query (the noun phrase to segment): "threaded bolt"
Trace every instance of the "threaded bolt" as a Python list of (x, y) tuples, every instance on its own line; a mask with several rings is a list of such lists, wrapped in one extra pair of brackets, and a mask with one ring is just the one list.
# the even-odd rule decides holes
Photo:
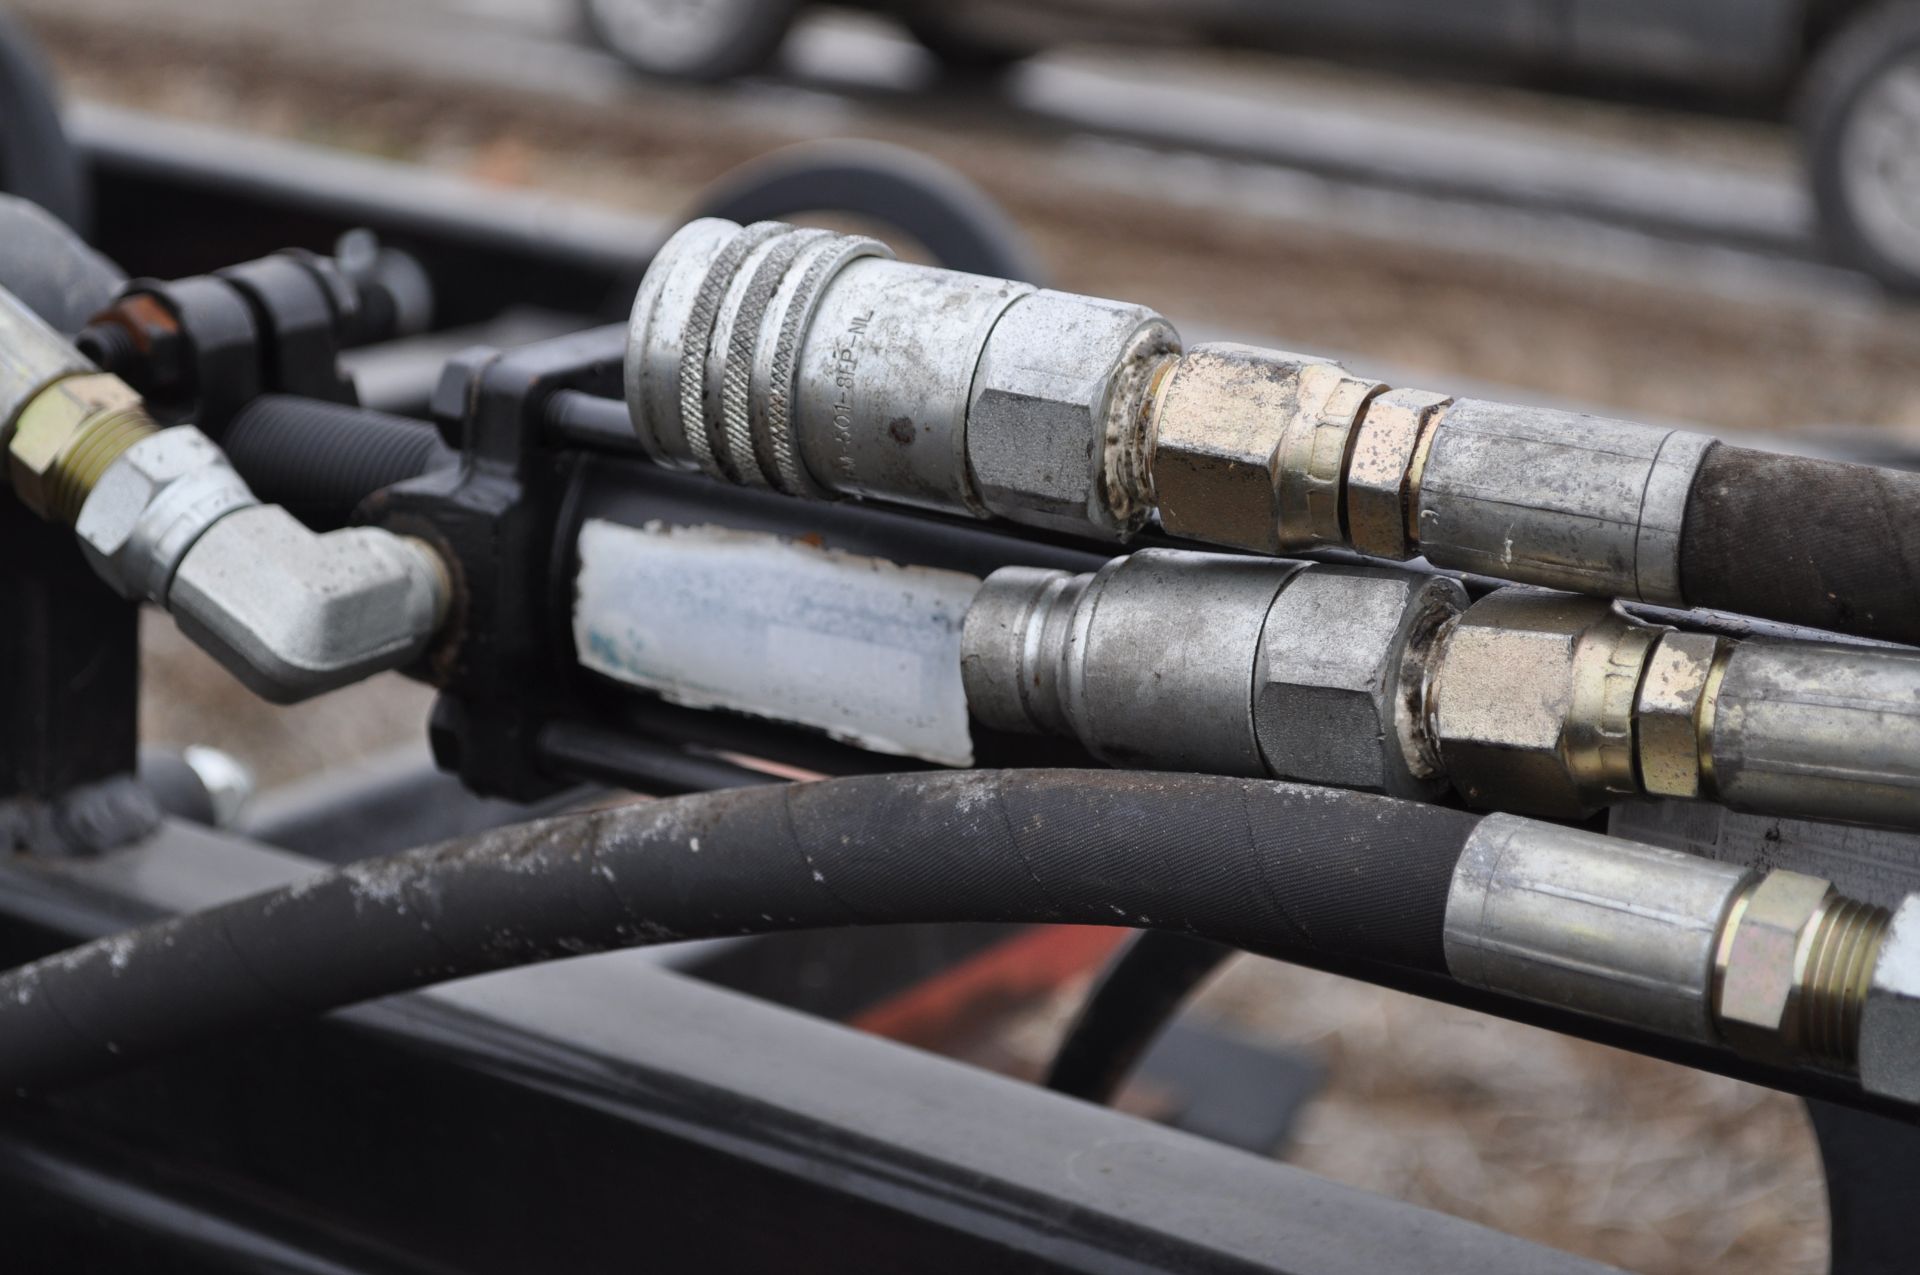
[(141, 353), (133, 333), (118, 323), (102, 322), (92, 324), (77, 335), (73, 341), (77, 349), (103, 370), (118, 375), (126, 375)]
[(75, 523), (89, 494), (109, 465), (136, 442), (153, 432), (154, 426), (144, 410), (136, 408), (113, 411), (91, 418), (82, 425), (51, 475), (49, 511), (52, 516), (69, 525)]

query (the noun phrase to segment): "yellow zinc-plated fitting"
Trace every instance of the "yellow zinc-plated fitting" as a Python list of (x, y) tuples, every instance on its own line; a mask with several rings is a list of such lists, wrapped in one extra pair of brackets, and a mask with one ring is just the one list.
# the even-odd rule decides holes
[(1749, 882), (1723, 921), (1716, 949), (1713, 982), (1714, 1015), (1724, 1039), (1744, 1053), (1789, 1062), (1805, 1059), (1842, 1069), (1853, 1068), (1857, 1055), (1860, 1022), (1876, 960), (1891, 915), (1884, 909), (1839, 895), (1826, 880), (1779, 870)]
[(41, 517), (72, 525), (99, 477), (121, 453), (155, 429), (139, 395), (121, 379), (102, 372), (67, 377), (43, 388), (29, 400), (16, 419), (8, 445), (8, 469), (13, 490), (25, 504)]

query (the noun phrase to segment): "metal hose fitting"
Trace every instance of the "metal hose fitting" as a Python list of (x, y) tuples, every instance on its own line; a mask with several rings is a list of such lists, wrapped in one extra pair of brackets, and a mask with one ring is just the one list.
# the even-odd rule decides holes
[(1839, 894), (1828, 881), (1787, 871), (1756, 872), (1743, 867), (1507, 815), (1492, 815), (1472, 833), (1454, 874), (1446, 912), (1445, 947), (1449, 971), (1464, 983), (1692, 1040), (1725, 1045), (1751, 1057), (1859, 1074), (1869, 1092), (1920, 1101), (1920, 987), (1919, 896), (1910, 896), (1897, 914)]
[(94, 371), (76, 349), (0, 288), (0, 439), (7, 449), (11, 482), (19, 498), (42, 516), (70, 524), (93, 570), (125, 597), (166, 607), (185, 633), (261, 696), (280, 703), (303, 699), (411, 661), (422, 653), (445, 616), (452, 590), (445, 564), (428, 545), (375, 528), (347, 528), (319, 536), (278, 506), (260, 504), (214, 443), (190, 425), (157, 430), (137, 393), (116, 377)]
[(1920, 654), (1886, 648), (1724, 638), (1647, 624), (1598, 599), (1525, 588), (1500, 589), (1473, 603), (1446, 577), (1152, 549), (1114, 560), (1090, 576), (1013, 566), (989, 575), (969, 609), (962, 639), (962, 675), (973, 718), (996, 729), (1069, 735), (1112, 764), (1287, 778), (1431, 799), (1449, 785), (1472, 806), (1550, 817), (1583, 817), (1624, 799), (1646, 796), (1709, 798), (1763, 813), (1920, 828)]
[(1753, 875), (1745, 868), (1499, 813), (1481, 820), (1455, 869), (1447, 909), (1445, 942), (1448, 970), (1467, 984), (1703, 1042), (1717, 1041), (1712, 995), (1715, 960), (1724, 923)]
[(1506, 589), (1483, 597), (1441, 635), (1426, 689), (1427, 730), (1457, 791), (1472, 805), (1546, 816), (1578, 817), (1641, 791), (1635, 763), (1635, 696), (1648, 655), (1664, 630), (1634, 619), (1598, 599), (1526, 589)]
[(973, 717), (998, 729), (1073, 736), (1097, 756), (1117, 765), (1281, 777), (1431, 800), (1445, 789), (1420, 731), (1420, 689), (1434, 634), (1466, 604), (1462, 587), (1446, 577), (1170, 550), (1148, 550), (1114, 560), (1090, 576), (1014, 567), (991, 574), (972, 602), (962, 634), (962, 673)]
[[(1920, 524), (1920, 479), (1879, 470), (1745, 452), (1689, 430), (1391, 387), (1324, 358), (1239, 345), (1204, 345), (1182, 354), (1174, 329), (1146, 308), (895, 261), (875, 241), (767, 223), (746, 227), (709, 218), (687, 225), (658, 254), (635, 298), (626, 363), (627, 403), (640, 441), (659, 461), (811, 499), (854, 495), (1110, 540), (1127, 538), (1156, 515), (1167, 530), (1200, 541), (1272, 554), (1333, 546), (1563, 590), (1677, 607), (1702, 605), (1910, 643), (1920, 642), (1920, 609), (1891, 582), (1910, 578), (1920, 541), (1899, 529)], [(1779, 549), (1750, 557), (1743, 541)]]
[(680, 230), (658, 254), (634, 301), (626, 369), (628, 403), (639, 438), (656, 459), (801, 497), (865, 496), (1113, 539), (1133, 533), (1153, 511), (1174, 534), (1269, 553), (1333, 545), (1593, 594), (1680, 604), (1679, 539), (1692, 480), (1713, 440), (1683, 431), (1390, 388), (1327, 359), (1237, 345), (1204, 345), (1182, 356), (1175, 331), (1149, 309), (895, 261), (877, 241), (785, 226), (701, 219)]
[(1839, 1069), (1850, 1069), (1856, 1061), (1860, 1020), (1881, 940), (1891, 916), (1887, 910), (1841, 896), (1827, 880), (1785, 871), (1776, 871), (1748, 882), (1730, 909), (1715, 949), (1713, 1010), (1722, 1037), (1746, 1052), (1789, 1060), (1804, 1058)]
[(1176, 346), (1172, 328), (1144, 308), (1035, 289), (1029, 285), (899, 262), (876, 241), (768, 222), (748, 226), (704, 218), (678, 232), (657, 256), (634, 302), (625, 372), (629, 407), (639, 439), (657, 460), (735, 482), (808, 497), (868, 496), (972, 516), (998, 515), (1031, 525), (1117, 536), (1138, 526), (1147, 509), (1136, 492), (1108, 490), (1138, 473), (1140, 414), (1152, 362)]
[(6, 449), (9, 480), (17, 496), (39, 516), (72, 526), (94, 485), (118, 456), (155, 429), (139, 396), (116, 377), (100, 373), (70, 344), (9, 291), (0, 288), (0, 443)]

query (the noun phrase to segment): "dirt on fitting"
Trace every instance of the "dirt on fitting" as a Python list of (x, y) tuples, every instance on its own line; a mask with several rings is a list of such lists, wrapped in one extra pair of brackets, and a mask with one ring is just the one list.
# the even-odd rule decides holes
[[(1567, 262), (1551, 267), (1275, 219), (1183, 198), (1177, 173), (1143, 158), (1133, 189), (1082, 187), (1048, 139), (941, 128), (855, 108), (836, 115), (835, 132), (914, 145), (957, 167), (1001, 200), (1033, 237), (1056, 286), (1137, 300), (1222, 329), (1277, 333), (1417, 372), (1470, 377), (1644, 414), (1779, 432), (1829, 422), (1920, 432), (1920, 321), (1899, 309), (1837, 315), (1815, 301), (1753, 301), (1668, 288)], [(1308, 972), (1243, 959), (1203, 997), (1198, 1010), (1321, 1060), (1330, 1079), (1283, 1155), (1315, 1171), (1646, 1273), (1823, 1271), (1826, 1219), (1820, 1168), (1802, 1108), (1778, 1094)], [(77, 96), (426, 163), (504, 187), (529, 187), (641, 212), (671, 214), (733, 165), (818, 131), (818, 110), (793, 120), (727, 95), (635, 84), (619, 111), (513, 88), (481, 91), (427, 74), (359, 66), (302, 43), (172, 21), (168, 12), (105, 0), (35, 0), (19, 6)], [(228, 747), (276, 783), (421, 734), (430, 695), (392, 676), (292, 709), (271, 709), (242, 692), (160, 618), (148, 618), (144, 712), (149, 738)], [(1003, 1048), (1034, 1066), (1057, 1037), (1078, 988), (1009, 1029)]]

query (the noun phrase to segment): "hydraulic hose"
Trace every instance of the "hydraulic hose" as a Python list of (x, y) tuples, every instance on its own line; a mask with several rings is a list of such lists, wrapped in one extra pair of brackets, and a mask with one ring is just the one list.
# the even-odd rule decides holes
[(1185, 348), (1171, 324), (1148, 308), (893, 260), (882, 243), (762, 221), (745, 227), (711, 217), (688, 224), (658, 252), (634, 300), (624, 374), (635, 439), (660, 463), (803, 499), (869, 498), (1122, 543), (1154, 521), (1171, 536), (1275, 556), (1332, 548), (1520, 583), (1671, 608), (1707, 607), (1882, 639), (1920, 643), (1920, 477), (1753, 453), (1689, 430), (1392, 386), (1318, 357), (1228, 343)]
[(1150, 930), (1139, 934), (1110, 962), (1084, 1003), (1054, 1056), (1046, 1078), (1047, 1088), (1102, 1104), (1113, 1102), (1130, 1074), (1193, 993), (1233, 954), (1231, 949), (1183, 932)]
[(0, 194), (0, 283), (56, 330), (68, 333), (82, 328), (93, 315), (111, 303), (126, 280), (121, 270), (45, 209), (21, 197)]
[(1444, 975), (1446, 910), (1455, 867), (1479, 821), (1461, 812), (1280, 783), (1203, 776), (1028, 770), (860, 777), (709, 793), (520, 825), (330, 872), (306, 882), (85, 945), (0, 976), (0, 1090), (57, 1086), (229, 1031), (320, 1012), (441, 981), (554, 958), (665, 941), (794, 929), (928, 921), (1061, 922), (1163, 927), (1282, 957), (1321, 954)]
[(1784, 456), (1721, 444), (1708, 451), (1690, 492), (1681, 539), (1681, 577), (1686, 598), (1692, 605), (1757, 614), (1810, 627), (1905, 643), (1920, 643), (1920, 474), (1832, 461)]

